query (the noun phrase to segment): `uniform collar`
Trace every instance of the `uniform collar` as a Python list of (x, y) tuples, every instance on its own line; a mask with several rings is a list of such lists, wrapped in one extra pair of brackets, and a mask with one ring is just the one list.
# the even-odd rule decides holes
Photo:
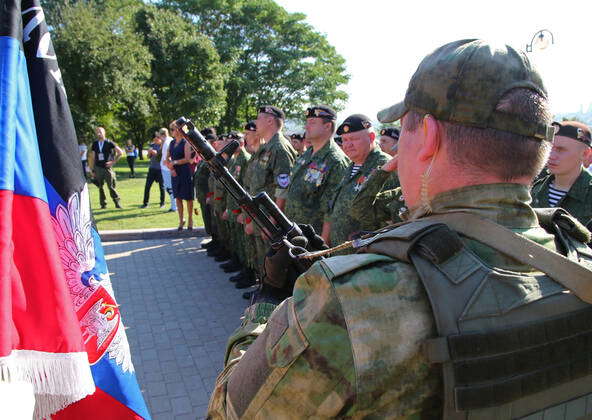
[[(437, 214), (457, 212), (467, 212), (493, 221), (508, 228), (518, 229), (538, 227), (538, 220), (534, 211), (530, 206), (531, 198), (528, 187), (522, 184), (504, 183), (488, 184), (469, 186), (456, 189), (437, 194), (431, 201), (432, 214)], [(412, 218), (418, 218), (426, 215), (417, 210), (412, 213)]]
[(275, 143), (279, 143), (280, 141), (280, 133), (278, 132), (274, 134), (266, 144), (271, 145)]
[[(382, 154), (382, 152), (377, 148), (373, 148), (375, 149), (371, 150), (366, 159), (359, 170), (354, 176), (354, 177), (364, 172), (365, 170), (368, 166), (373, 166), (371, 167), (375, 168), (379, 166), (375, 163)], [(351, 175), (351, 170), (355, 164), (353, 161), (350, 165), (348, 173), (349, 172)], [(350, 175), (350, 179), (352, 178)]]
[(566, 195), (578, 201), (583, 202), (587, 200), (588, 193), (592, 188), (592, 175), (582, 168), (581, 173), (572, 185)]

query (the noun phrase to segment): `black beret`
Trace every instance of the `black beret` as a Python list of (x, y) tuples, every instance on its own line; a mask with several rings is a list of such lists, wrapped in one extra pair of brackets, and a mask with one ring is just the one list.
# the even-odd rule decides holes
[(580, 122), (576, 121), (564, 121), (560, 122), (554, 122), (552, 123), (555, 128), (555, 135), (568, 137), (583, 143), (591, 147), (592, 147), (592, 138), (590, 130), (588, 126)]
[(384, 128), (380, 131), (380, 135), (383, 136), (387, 136), (397, 140), (399, 139), (400, 133), (399, 129), (394, 127), (387, 127), (389, 128)]
[(331, 108), (327, 106), (323, 105), (318, 105), (307, 108), (306, 113), (306, 118), (321, 118), (333, 121), (337, 119), (337, 115), (335, 111)]
[(346, 118), (338, 128), (336, 134), (340, 136), (348, 133), (360, 131), (372, 127), (372, 123), (368, 117), (362, 114), (353, 114)]
[(246, 125), (245, 123), (244, 130), (247, 131), (256, 131), (256, 125), (255, 121), (249, 121)]
[(228, 134), (228, 138), (234, 140), (239, 140), (243, 138), (242, 134), (236, 131), (233, 131)]
[(283, 120), (285, 119), (285, 115), (283, 111), (280, 109), (274, 106), (268, 105), (263, 106), (259, 107), (258, 112), (260, 113), (264, 113), (272, 115)]
[(213, 127), (207, 127), (201, 130), (201, 134), (204, 136), (210, 135), (210, 134), (215, 136), (217, 133), (216, 134), (216, 129)]
[(294, 133), (290, 135), (291, 140), (292, 139), (303, 140), (304, 138), (305, 137), (301, 134), (297, 133)]

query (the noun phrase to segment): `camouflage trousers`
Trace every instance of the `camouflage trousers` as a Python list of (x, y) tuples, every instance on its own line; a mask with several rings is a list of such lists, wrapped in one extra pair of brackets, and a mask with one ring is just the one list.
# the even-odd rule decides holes
[(212, 227), (211, 214), (211, 210), (210, 206), (206, 204), (205, 196), (202, 200), (202, 198), (198, 198), (198, 201), (202, 218), (203, 220), (205, 230), (208, 235), (212, 235)]

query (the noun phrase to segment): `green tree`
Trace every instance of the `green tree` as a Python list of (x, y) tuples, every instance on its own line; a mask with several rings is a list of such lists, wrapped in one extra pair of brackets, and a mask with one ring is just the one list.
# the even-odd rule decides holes
[(144, 6), (135, 15), (135, 31), (142, 36), (143, 42), (152, 55), (151, 74), (148, 85), (152, 90), (158, 104), (157, 113), (159, 120), (167, 122), (182, 115), (191, 117), (197, 126), (207, 126), (217, 124), (224, 111), (226, 95), (224, 84), (227, 72), (220, 62), (218, 54), (211, 40), (199, 33), (196, 26), (190, 23), (177, 13), (152, 6)]
[(345, 70), (345, 61), (328, 42), (324, 36), (314, 31), (312, 27), (304, 22), (305, 14), (287, 12), (272, 0), (159, 0), (160, 5), (182, 11), (199, 29), (213, 40), (223, 63), (230, 73), (226, 82), (227, 100), (226, 111), (220, 123), (223, 130), (240, 127), (243, 122), (254, 115), (257, 105), (268, 103), (282, 107), (288, 115), (302, 117), (303, 106), (312, 103), (325, 103), (339, 110), (348, 96), (340, 87), (350, 79)]
[(80, 2), (65, 4), (60, 10), (59, 19), (54, 19), (52, 37), (59, 61), (75, 125), (79, 134), (84, 138), (92, 137), (93, 126), (98, 124), (105, 125), (110, 135), (118, 139), (130, 138), (137, 144), (141, 144), (145, 133), (136, 131), (139, 125), (143, 129), (150, 124), (153, 97), (146, 83), (150, 77), (150, 52), (142, 43), (142, 39), (133, 31), (132, 20), (138, 6), (138, 2), (116, 2), (99, 6), (91, 2)]

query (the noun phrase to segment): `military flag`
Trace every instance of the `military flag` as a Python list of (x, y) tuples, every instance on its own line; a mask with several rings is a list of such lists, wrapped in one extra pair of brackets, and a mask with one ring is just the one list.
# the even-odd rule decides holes
[(39, 0), (0, 0), (0, 382), (25, 381), (33, 384), (36, 402), (35, 418), (92, 419), (96, 418), (135, 419), (150, 418), (137, 383), (119, 308), (114, 296), (99, 236), (92, 222), (87, 185), (83, 177), (75, 132), (56, 57)]

